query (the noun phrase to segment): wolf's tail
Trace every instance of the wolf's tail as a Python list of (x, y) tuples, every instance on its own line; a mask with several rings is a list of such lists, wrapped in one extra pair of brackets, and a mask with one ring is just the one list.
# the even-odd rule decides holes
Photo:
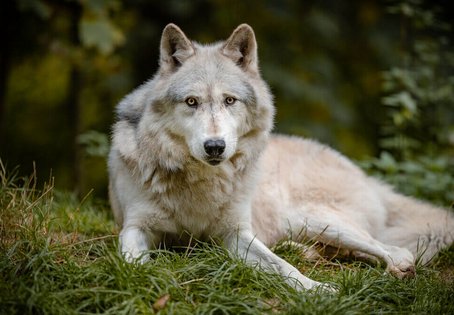
[(415, 256), (418, 262), (422, 264), (427, 264), (437, 255), (440, 250), (449, 246), (454, 243), (454, 212), (450, 211), (397, 193), (385, 186), (379, 183), (380, 189), (379, 189), (381, 198), (387, 210), (388, 215), (386, 224), (386, 228), (378, 238), (385, 243), (409, 249)]

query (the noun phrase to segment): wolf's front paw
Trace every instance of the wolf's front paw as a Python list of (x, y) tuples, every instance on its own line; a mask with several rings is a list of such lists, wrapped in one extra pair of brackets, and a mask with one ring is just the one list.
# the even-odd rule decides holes
[(138, 227), (133, 226), (131, 227), (125, 228), (121, 231), (120, 236), (120, 244), (121, 252), (126, 261), (130, 263), (135, 263), (135, 262), (143, 264), (149, 260), (149, 256), (147, 252), (149, 248), (148, 243), (148, 235), (144, 231), (144, 230)]
[(322, 292), (331, 293), (338, 293), (339, 291), (339, 290), (335, 285), (328, 283), (317, 283), (319, 284), (312, 289), (317, 290), (318, 290)]
[(293, 278), (288, 278), (288, 283), (294, 287), (299, 291), (304, 291), (308, 290), (313, 291), (317, 291), (329, 293), (334, 293), (338, 292), (338, 289), (334, 286), (332, 284), (324, 283), (312, 280), (302, 275), (299, 279)]
[(126, 252), (122, 252), (122, 256), (123, 256), (126, 262), (131, 263), (136, 263), (143, 264), (149, 261), (149, 255), (145, 252), (140, 252), (124, 251)]

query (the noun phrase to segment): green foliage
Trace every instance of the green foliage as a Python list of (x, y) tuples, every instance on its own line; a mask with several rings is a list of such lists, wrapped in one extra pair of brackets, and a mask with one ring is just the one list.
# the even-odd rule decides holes
[(391, 184), (404, 194), (428, 200), (442, 206), (454, 206), (454, 182), (453, 178), (454, 170), (450, 157), (441, 155), (436, 157), (421, 155), (411, 159), (399, 161), (394, 158), (389, 152), (383, 151), (378, 158), (373, 159), (360, 162), (360, 165), (367, 170), (372, 175), (378, 178), (381, 178)]
[[(385, 95), (382, 100), (382, 104), (387, 107), (386, 112), (389, 118), (383, 127), (384, 136), (381, 142), (382, 148), (389, 150), (404, 157), (408, 157), (433, 150), (437, 153), (447, 153), (445, 148), (454, 145), (454, 53), (450, 48), (452, 44), (449, 39), (452, 25), (444, 23), (437, 18), (436, 10), (423, 8), (420, 0), (405, 0), (394, 6), (390, 7), (390, 12), (401, 15), (402, 23), (402, 59), (401, 66), (395, 67), (383, 74), (383, 91)], [(437, 147), (433, 148), (433, 141)]]
[(309, 262), (303, 259), (297, 249), (278, 245), (278, 254), (291, 261), (305, 274), (320, 281), (334, 282), (340, 287), (337, 294), (318, 292), (298, 292), (286, 285), (281, 277), (248, 266), (242, 261), (233, 258), (221, 247), (215, 244), (197, 242), (191, 247), (149, 251), (153, 260), (143, 265), (125, 263), (118, 250), (117, 235), (108, 207), (88, 197), (79, 202), (73, 195), (60, 193), (54, 190), (51, 182), (40, 190), (35, 185), (35, 177), (20, 178), (6, 174), (4, 167), (0, 165), (0, 314), (150, 314), (158, 311), (162, 314), (366, 314), (400, 313), (449, 314), (454, 313), (454, 304), (449, 302), (454, 293), (453, 280), (449, 276), (454, 264), (454, 250), (445, 251), (436, 262), (437, 270), (418, 267), (418, 277), (408, 280), (399, 280), (383, 273), (383, 268), (350, 261), (325, 261)]
[(452, 44), (448, 39), (452, 26), (437, 19), (436, 9), (423, 8), (421, 0), (403, 0), (388, 9), (391, 13), (400, 15), (402, 20), (402, 41), (404, 45), (402, 53), (402, 64), (385, 72), (383, 76), (383, 93), (382, 103), (386, 111), (387, 119), (381, 128), (383, 136), (380, 143), (383, 150), (379, 158), (361, 163), (365, 168), (375, 175), (380, 176), (394, 185), (401, 191), (407, 194), (423, 198), (447, 206), (454, 206), (454, 58), (454, 54), (450, 48)]

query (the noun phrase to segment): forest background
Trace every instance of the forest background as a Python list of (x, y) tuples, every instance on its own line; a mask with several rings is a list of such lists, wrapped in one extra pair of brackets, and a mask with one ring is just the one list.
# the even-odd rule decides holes
[(450, 0), (424, 1), (413, 0), (399, 1), (358, 0), (352, 1), (294, 1), (232, 1), (220, 0), (170, 1), (120, 0), (18, 0), (2, 1), (0, 22), (2, 35), (0, 66), (0, 158), (8, 170), (18, 166), (20, 174), (31, 174), (36, 167), (38, 179), (44, 181), (53, 175), (57, 189), (73, 191), (80, 196), (91, 194), (105, 198), (107, 189), (106, 155), (108, 151), (110, 129), (114, 119), (114, 107), (123, 96), (151, 77), (157, 68), (160, 35), (164, 26), (171, 21), (180, 26), (191, 39), (204, 43), (225, 39), (238, 24), (246, 22), (254, 28), (258, 43), (262, 74), (275, 96), (277, 110), (275, 131), (315, 138), (330, 145), (358, 161), (369, 172), (382, 177), (394, 184), (402, 191), (449, 207), (454, 203), (454, 49), (453, 45), (454, 8)]

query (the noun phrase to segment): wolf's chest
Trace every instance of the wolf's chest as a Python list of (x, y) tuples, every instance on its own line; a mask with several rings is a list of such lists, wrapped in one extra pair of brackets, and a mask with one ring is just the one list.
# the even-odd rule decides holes
[(187, 172), (163, 173), (156, 172), (150, 185), (149, 189), (152, 202), (156, 205), (163, 211), (170, 215), (179, 232), (186, 231), (196, 236), (207, 233), (212, 235), (211, 230), (215, 230), (220, 221), (224, 219), (228, 212), (231, 202), (232, 196), (237, 188), (233, 177), (229, 177), (226, 173), (221, 171), (208, 173), (209, 172), (194, 172), (194, 170), (188, 170)]

